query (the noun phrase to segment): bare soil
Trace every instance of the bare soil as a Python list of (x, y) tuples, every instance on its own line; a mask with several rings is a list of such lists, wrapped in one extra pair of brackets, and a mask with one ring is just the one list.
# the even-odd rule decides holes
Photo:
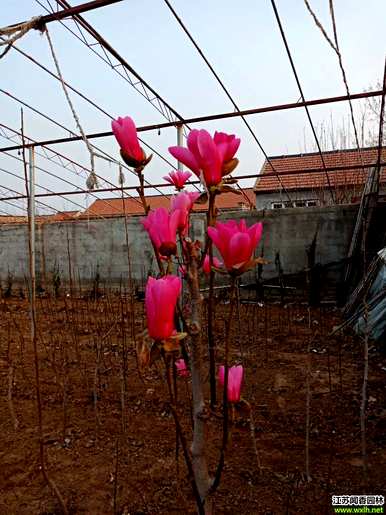
[[(360, 410), (363, 373), (363, 341), (346, 331), (343, 335), (328, 336), (333, 327), (340, 323), (339, 312), (333, 308), (314, 309), (309, 314), (307, 306), (296, 305), (241, 305), (233, 326), (232, 363), (243, 363), (245, 370), (243, 398), (251, 404), (255, 428), (252, 432), (249, 414), (243, 402), (236, 411), (222, 482), (214, 497), (215, 514), (331, 514), (331, 496), (342, 494), (386, 494), (386, 359), (374, 345), (370, 345), (369, 376), (366, 412), (366, 461), (361, 450)], [(126, 298), (110, 294), (94, 300), (84, 298), (38, 298), (38, 339), (44, 442), (49, 474), (60, 490), (71, 514), (194, 514), (195, 506), (181, 449), (176, 454), (176, 438), (161, 363), (139, 374), (134, 343), (144, 328), (143, 304), (136, 302), (133, 331), (130, 304)], [(58, 502), (45, 482), (39, 467), (35, 370), (30, 336), (29, 305), (24, 299), (2, 299), (0, 306), (0, 515), (49, 514), (61, 513)], [(219, 407), (215, 413), (208, 412), (208, 455), (212, 474), (216, 468), (221, 440), (221, 411)], [(187, 439), (191, 438), (189, 379), (178, 378), (180, 416)], [(217, 363), (222, 361), (224, 327), (229, 305), (218, 301), (216, 305)], [(306, 425), (307, 375), (309, 379), (309, 479), (306, 474)], [(262, 467), (260, 472), (251, 436), (255, 439)]]

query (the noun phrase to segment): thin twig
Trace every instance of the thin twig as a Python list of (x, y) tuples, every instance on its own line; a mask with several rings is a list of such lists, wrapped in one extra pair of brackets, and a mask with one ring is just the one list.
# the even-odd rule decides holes
[(173, 395), (173, 391), (170, 370), (170, 361), (165, 354), (163, 349), (161, 353), (163, 358), (165, 366), (165, 375), (169, 394), (170, 402), (169, 406), (175, 422), (176, 430), (176, 434), (181, 444), (190, 479), (198, 510), (200, 515), (205, 515), (204, 504), (199, 491), (195, 477), (193, 465), (191, 457), (189, 453), (187, 443), (182, 430), (177, 411), (175, 401), (175, 395)]
[(13, 365), (9, 365), (8, 380), (8, 392), (7, 399), (11, 417), (12, 418), (13, 426), (15, 431), (17, 430), (19, 426), (19, 422), (17, 418), (17, 416), (15, 412), (13, 400), (13, 393), (14, 373), (14, 369)]
[(220, 456), (216, 471), (215, 476), (210, 489), (210, 493), (213, 493), (219, 486), (223, 469), (225, 462), (225, 457), (228, 441), (228, 425), (229, 421), (228, 404), (228, 391), (229, 369), (229, 349), (230, 337), (235, 301), (236, 278), (232, 276), (230, 290), (230, 307), (226, 330), (225, 343), (224, 372), (223, 406), (223, 426), (222, 445), (220, 453)]
[[(35, 382), (38, 420), (39, 450), (40, 469), (47, 484), (51, 489), (55, 495), (60, 505), (64, 515), (68, 515), (68, 510), (59, 490), (54, 481), (49, 476), (46, 467), (44, 445), (41, 392), (39, 362), (37, 342), (36, 288), (35, 267), (34, 250), (32, 242), (32, 236), (34, 217), (34, 211), (35, 207), (29, 194), (28, 224), (29, 234), (28, 244), (29, 252), (30, 295), (31, 338), (32, 342), (33, 350), (35, 374)], [(34, 163), (33, 162), (34, 157), (33, 150), (31, 146), (30, 157), (30, 169), (33, 170)], [(24, 165), (26, 170), (26, 162)]]
[[(210, 269), (209, 282), (209, 289), (207, 309), (207, 329), (209, 353), (210, 392), (210, 405), (213, 410), (216, 403), (216, 374), (215, 351), (216, 347), (215, 344), (215, 340), (213, 332), (213, 303), (214, 283), (213, 258), (213, 243), (211, 239), (208, 240), (208, 249)], [(211, 191), (209, 194), (209, 204), (207, 216), (207, 226), (214, 226), (216, 218), (215, 213), (215, 196)]]
[(367, 394), (368, 375), (369, 363), (369, 347), (368, 343), (369, 337), (368, 310), (366, 300), (364, 300), (365, 307), (364, 314), (365, 330), (363, 346), (363, 358), (364, 364), (363, 375), (362, 390), (361, 394), (360, 417), (361, 443), (361, 449), (363, 465), (363, 473), (365, 481), (367, 481), (368, 475), (367, 450), (366, 439), (366, 416)]

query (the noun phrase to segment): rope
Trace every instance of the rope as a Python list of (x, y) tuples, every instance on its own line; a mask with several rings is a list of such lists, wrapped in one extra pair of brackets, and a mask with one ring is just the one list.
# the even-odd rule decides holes
[(125, 176), (122, 170), (122, 166), (120, 165), (119, 165), (118, 182), (121, 187), (123, 187), (125, 182)]
[(87, 178), (86, 185), (89, 190), (91, 190), (98, 186), (98, 181), (97, 177), (95, 173), (95, 154), (93, 149), (81, 125), (80, 121), (70, 97), (62, 75), (57, 57), (55, 53), (53, 45), (48, 29), (46, 27), (45, 31), (49, 45), (52, 57), (55, 64), (57, 74), (59, 78), (68, 104), (70, 108), (77, 127), (86, 146), (89, 152), (90, 156), (91, 171), (89, 177)]
[(322, 24), (318, 19), (307, 0), (304, 0), (305, 5), (310, 14), (314, 20), (315, 23), (322, 33), (328, 43), (337, 55), (340, 69), (342, 74), (342, 78), (344, 83), (347, 95), (349, 98), (349, 106), (350, 110), (351, 120), (353, 126), (357, 149), (361, 164), (364, 164), (356, 126), (352, 103), (351, 101), (349, 88), (346, 73), (343, 65), (343, 61), (341, 53), (339, 47), (337, 31), (335, 17), (333, 0), (329, 0), (329, 7), (331, 20), (333, 28), (334, 38), (335, 44), (328, 35)]
[(0, 59), (5, 56), (12, 47), (14, 43), (32, 29), (40, 29), (40, 24), (41, 16), (31, 18), (28, 22), (26, 22), (14, 25), (5, 27), (0, 29), (0, 36), (7, 36), (7, 38), (1, 38), (4, 40), (0, 42), (0, 46), (6, 46), (5, 50), (0, 54)]

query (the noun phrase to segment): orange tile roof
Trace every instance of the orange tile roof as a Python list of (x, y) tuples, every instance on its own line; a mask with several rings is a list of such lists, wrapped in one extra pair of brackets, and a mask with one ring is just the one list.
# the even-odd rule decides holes
[[(286, 189), (291, 190), (326, 188), (328, 187), (327, 177), (325, 172), (315, 172), (293, 173), (290, 175), (281, 175), (281, 185), (279, 179), (275, 176), (264, 177), (265, 174), (273, 172), (272, 168), (267, 161), (265, 161), (260, 172), (261, 177), (257, 178), (254, 189), (255, 193), (281, 190), (283, 185)], [(302, 154), (283, 156), (277, 156), (269, 158), (275, 170), (279, 174), (290, 171), (293, 172), (299, 172), (310, 169), (323, 169), (322, 161), (319, 153)], [(343, 150), (323, 152), (323, 157), (326, 168), (361, 165), (361, 159), (356, 149), (349, 149)], [(332, 187), (364, 184), (368, 169), (347, 169), (347, 170), (327, 172)], [(374, 147), (361, 149), (363, 164), (371, 166), (376, 162), (378, 149)], [(381, 182), (386, 182), (386, 167), (383, 167), (381, 173)], [(386, 162), (386, 147), (382, 147), (381, 162)]]
[[(50, 215), (37, 215), (35, 218), (36, 223), (44, 223), (57, 222), (75, 219), (79, 216), (79, 211), (63, 211), (65, 212), (60, 212)], [(28, 222), (28, 217), (26, 216), (0, 215), (0, 224), (22, 224)]]
[(51, 222), (57, 222), (75, 219), (79, 216), (80, 212), (78, 211), (62, 211), (64, 212), (60, 212), (50, 215), (40, 215), (36, 216), (36, 222), (38, 223)]
[(23, 216), (2, 215), (0, 215), (0, 216), (0, 224), (17, 224), (26, 223), (27, 221), (27, 217)]
[[(96, 199), (80, 216), (80, 218), (101, 216), (105, 217), (116, 216), (121, 216), (126, 213), (128, 215), (143, 215), (144, 211), (139, 197), (124, 197), (124, 207), (123, 207), (121, 198)], [(224, 193), (216, 197), (216, 206), (221, 210), (239, 209), (243, 204), (249, 207), (246, 199), (243, 195), (239, 195), (232, 193)], [(155, 209), (161, 207), (169, 208), (171, 195), (155, 195), (145, 197), (151, 209)], [(251, 204), (255, 207), (255, 195), (252, 187), (243, 189)], [(193, 212), (198, 212), (207, 211), (208, 205), (206, 204), (194, 204)]]

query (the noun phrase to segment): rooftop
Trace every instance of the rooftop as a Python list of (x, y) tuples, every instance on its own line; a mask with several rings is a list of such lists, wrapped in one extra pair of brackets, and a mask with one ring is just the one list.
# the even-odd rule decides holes
[[(270, 157), (274, 170), (266, 159), (260, 172), (261, 177), (257, 178), (254, 189), (256, 193), (281, 190), (283, 186), (288, 190), (327, 188), (328, 184), (326, 174), (323, 170), (322, 160), (318, 152), (300, 154), (276, 156)], [(361, 165), (363, 159), (363, 164), (371, 166), (377, 162), (378, 147), (361, 148), (360, 156), (357, 149), (348, 149), (322, 152), (326, 168), (340, 167)], [(331, 171), (327, 172), (331, 186), (336, 187), (364, 184), (368, 169), (348, 169), (339, 171)], [(381, 182), (386, 182), (386, 167), (382, 167)], [(381, 161), (386, 162), (386, 147), (382, 147)], [(279, 179), (275, 176), (263, 176), (274, 172), (281, 174), (281, 185)], [(310, 172), (309, 169), (322, 169), (321, 172)], [(284, 174), (284, 172), (291, 172), (291, 174)]]
[[(109, 217), (127, 215), (143, 215), (144, 211), (139, 197), (124, 197), (124, 205), (122, 199), (114, 197), (106, 199), (96, 199), (80, 216), (81, 218), (88, 217), (93, 218), (97, 216)], [(239, 195), (232, 193), (224, 193), (216, 197), (216, 206), (221, 210), (232, 210), (243, 208), (249, 208), (248, 202), (244, 195)], [(169, 208), (171, 195), (155, 195), (146, 197), (148, 203), (151, 209), (155, 209), (161, 207)], [(255, 207), (255, 196), (253, 188), (247, 188), (242, 190), (248, 198), (251, 204)], [(193, 211), (198, 212), (206, 211), (209, 205), (207, 204), (194, 204)]]
[[(45, 223), (65, 221), (71, 219), (78, 218), (79, 214), (79, 211), (64, 211), (49, 215), (36, 215), (35, 219), (36, 223)], [(0, 215), (0, 224), (22, 224), (28, 222), (28, 217), (26, 216)]]

